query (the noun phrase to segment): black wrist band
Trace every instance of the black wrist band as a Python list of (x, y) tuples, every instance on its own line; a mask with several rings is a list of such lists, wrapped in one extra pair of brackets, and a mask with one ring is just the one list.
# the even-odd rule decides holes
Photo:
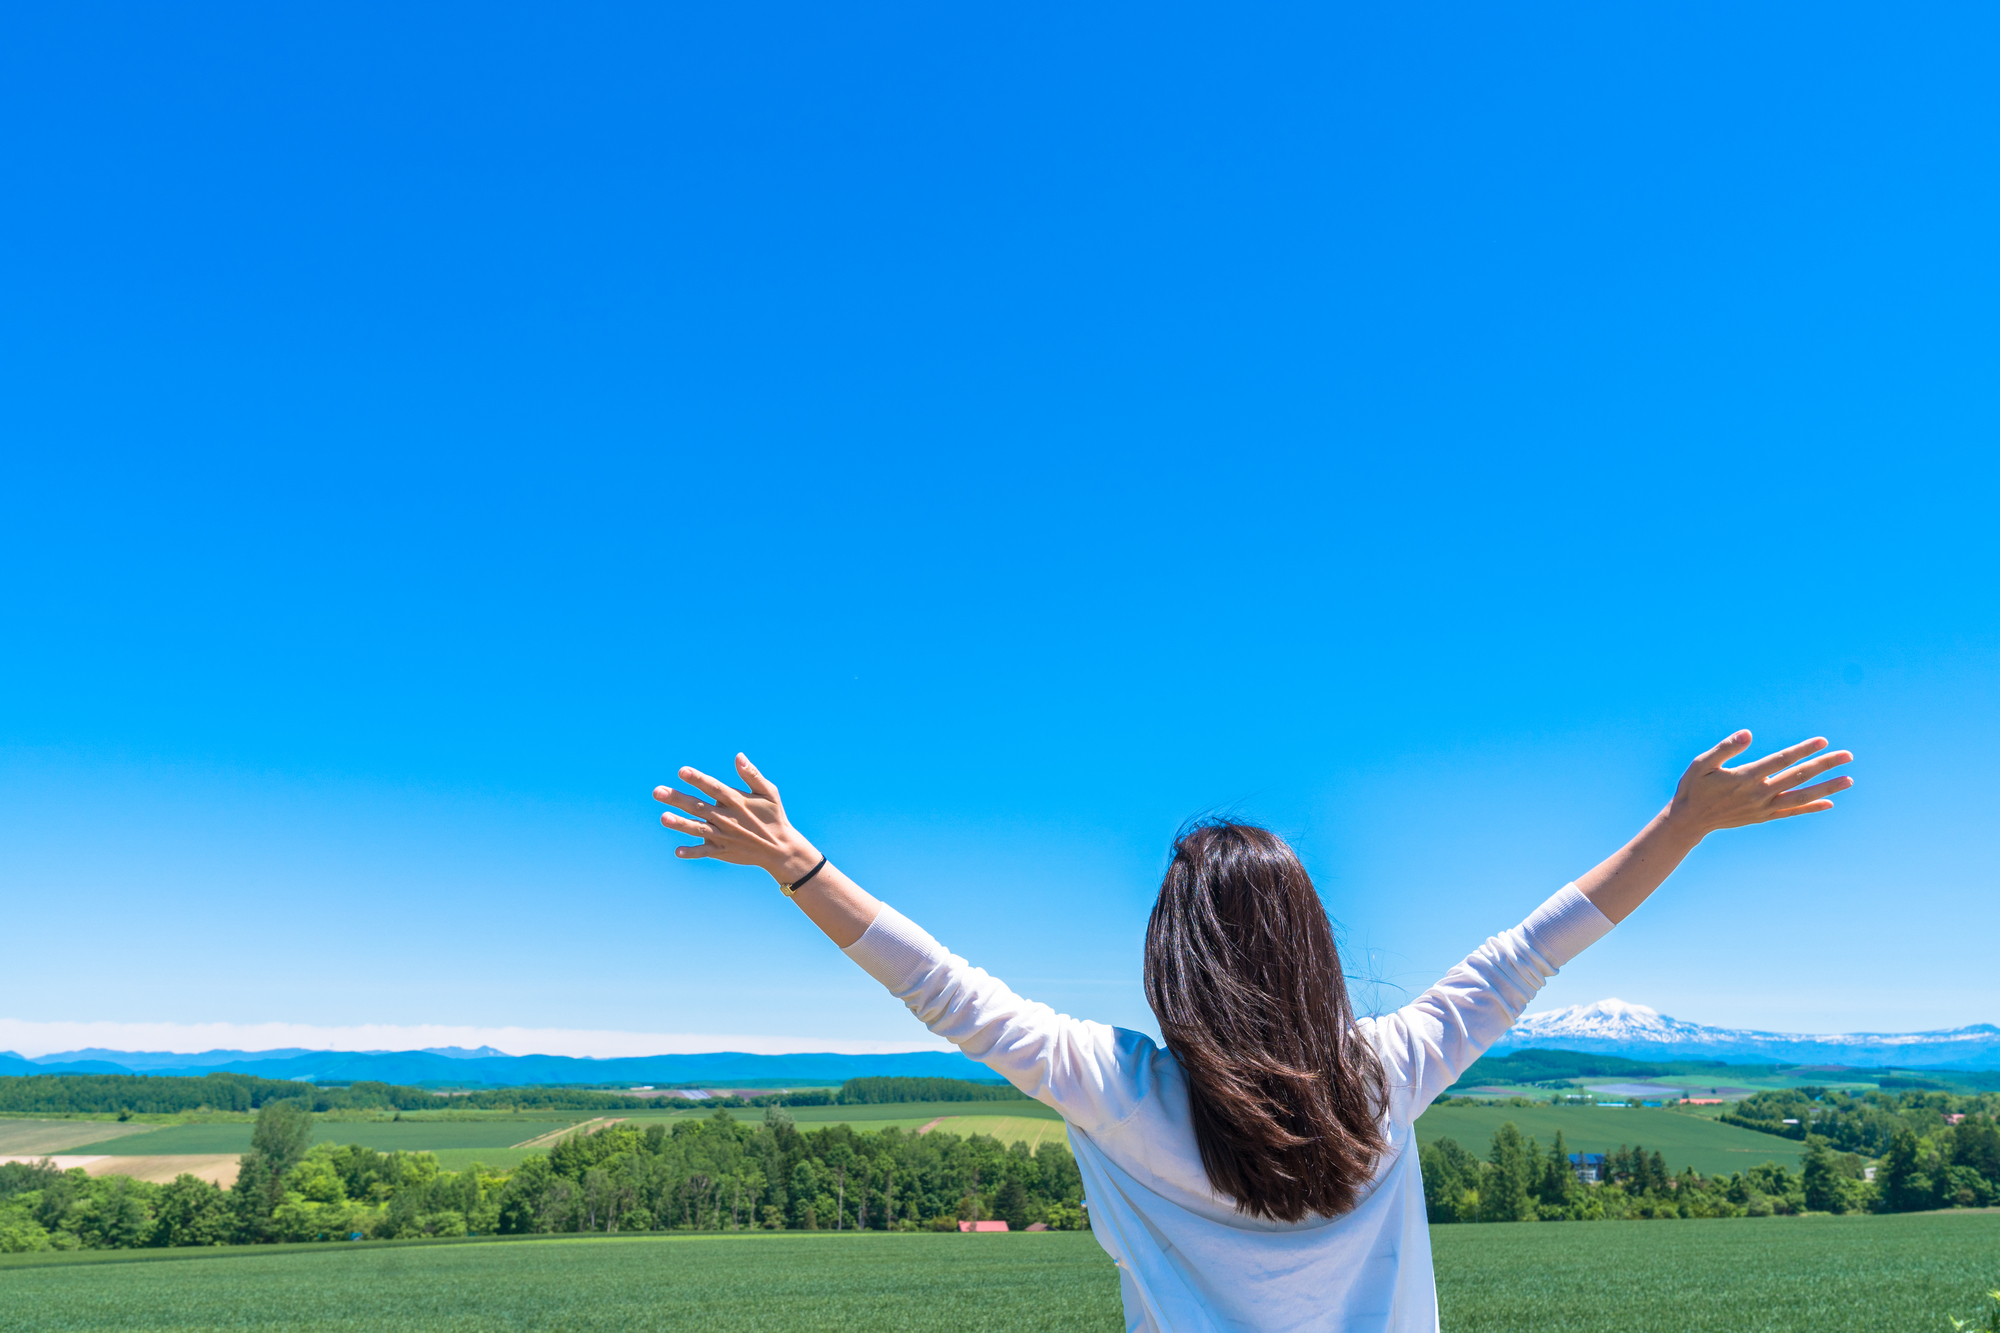
[(798, 890), (820, 872), (827, 863), (827, 858), (823, 855), (817, 864), (803, 876), (789, 884), (780, 884), (781, 890), (788, 898), (794, 896)]

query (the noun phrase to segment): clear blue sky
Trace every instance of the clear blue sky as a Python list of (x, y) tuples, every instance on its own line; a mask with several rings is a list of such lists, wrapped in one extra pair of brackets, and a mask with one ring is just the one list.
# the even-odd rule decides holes
[(1642, 912), (1547, 991), (1540, 1007), (1617, 995), (1695, 1021), (1805, 1030), (1904, 1029), (1996, 1020), (1990, 950), (1999, 919), (1989, 758), (2000, 741), (1995, 532), (2000, 176), (1991, 84), (2000, 20), (1983, 6), (1208, 7), (523, 7), (100, 6), (8, 14), (1, 37), (0, 299), (0, 870), (9, 930), (0, 1015), (23, 1020), (450, 1023), (901, 1039), (914, 1028), (754, 873), (673, 861), (647, 792), (684, 761), (718, 770), (747, 748), (839, 862), (961, 951), (1063, 1009), (1146, 1028), (1138, 949), (1167, 839), (1186, 816), (1228, 808), (1294, 836), (1344, 930), (1354, 971), (1417, 987), (1636, 830), (1689, 757), (1738, 725), (1772, 745), (1820, 732), (1861, 755), (1836, 814), (1718, 837)]

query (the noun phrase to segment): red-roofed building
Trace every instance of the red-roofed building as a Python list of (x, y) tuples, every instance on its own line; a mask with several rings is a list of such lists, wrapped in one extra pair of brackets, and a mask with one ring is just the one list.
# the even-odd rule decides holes
[(1004, 1220), (992, 1220), (990, 1221), (959, 1221), (958, 1226), (960, 1233), (985, 1232), (1005, 1232), (1009, 1231), (1008, 1223)]

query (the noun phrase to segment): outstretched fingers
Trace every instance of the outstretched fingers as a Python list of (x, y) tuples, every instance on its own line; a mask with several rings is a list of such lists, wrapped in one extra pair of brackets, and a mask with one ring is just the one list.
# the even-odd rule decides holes
[(1804, 804), (1777, 809), (1773, 811), (1765, 822), (1811, 813), (1825, 812), (1834, 808), (1834, 804), (1831, 800), (1819, 799)]
[(661, 813), (660, 822), (667, 828), (689, 835), (704, 838), (716, 832), (710, 824), (670, 812)]
[(655, 799), (674, 806), (688, 813), (698, 816), (704, 816), (715, 810), (715, 806), (692, 794), (669, 788), (663, 787), (655, 790)]
[(1816, 737), (1787, 747), (1750, 764), (1730, 771), (1746, 776), (1767, 777), (1784, 769), (1804, 758), (1825, 748), (1828, 743), (1826, 739)]
[(737, 789), (691, 767), (682, 767), (677, 774), (681, 779), (701, 791), (717, 804), (721, 804), (731, 798), (739, 797), (743, 794)]
[[(1853, 778), (1844, 775), (1810, 786), (1788, 791), (1774, 798), (1775, 803), (1782, 808), (1789, 809), (1802, 803), (1809, 804), (1819, 802), (1834, 793), (1848, 789), (1853, 785)], [(1823, 801), (1825, 808), (1831, 808), (1831, 801)]]
[(780, 801), (778, 789), (755, 766), (744, 753), (740, 753), (734, 758), (737, 770), (753, 794), (774, 801)]
[(1690, 767), (1702, 771), (1720, 768), (1730, 760), (1744, 751), (1751, 744), (1752, 734), (1747, 730), (1737, 730), (1707, 751), (1697, 756)]
[(1776, 790), (1783, 791), (1791, 789), (1831, 769), (1851, 762), (1854, 756), (1851, 752), (1842, 750), (1827, 753), (1783, 771), (1765, 780), (1767, 785)]

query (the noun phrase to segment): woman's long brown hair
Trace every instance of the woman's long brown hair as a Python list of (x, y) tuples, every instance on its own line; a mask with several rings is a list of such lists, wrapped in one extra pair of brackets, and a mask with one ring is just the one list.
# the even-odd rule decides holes
[(1357, 1031), (1328, 915), (1301, 862), (1282, 838), (1257, 826), (1213, 819), (1186, 829), (1178, 839), (1147, 931), (1145, 989), (1166, 1043), (1187, 1077), (1194, 1133), (1209, 1182), (1246, 1214), (1289, 1222), (1345, 1213), (1355, 1205), (1386, 1146), (1379, 1126), (1387, 1095), (1382, 1065)]

